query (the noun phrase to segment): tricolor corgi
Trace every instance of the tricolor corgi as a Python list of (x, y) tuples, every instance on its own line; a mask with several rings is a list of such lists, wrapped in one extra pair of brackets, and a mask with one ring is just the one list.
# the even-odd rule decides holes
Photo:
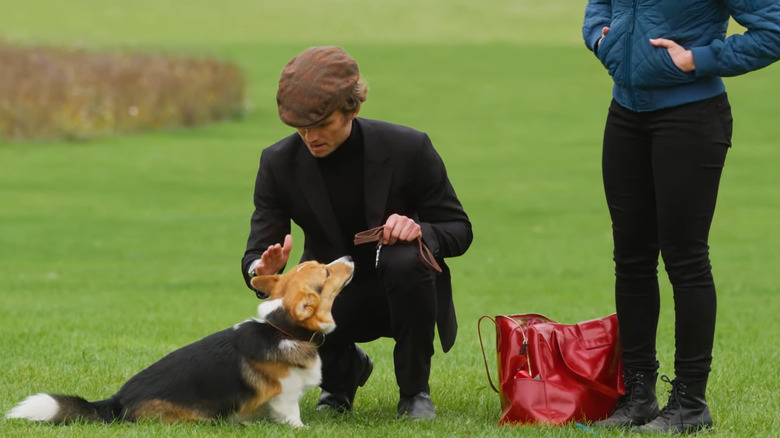
[(302, 263), (285, 274), (257, 276), (250, 281), (255, 288), (269, 294), (269, 299), (258, 305), (258, 317), (247, 320), (174, 351), (132, 377), (111, 397), (100, 401), (90, 402), (78, 396), (40, 393), (26, 398), (9, 412), (5, 417), (55, 423), (66, 423), (74, 420), (111, 422), (156, 419), (165, 422), (226, 419), (247, 421), (263, 418), (301, 428), (299, 401), (304, 391), (321, 384), (321, 363), (317, 350), (325, 335), (336, 329), (331, 310), (334, 299), (352, 278), (354, 265), (350, 257), (343, 257), (327, 265), (312, 261)]

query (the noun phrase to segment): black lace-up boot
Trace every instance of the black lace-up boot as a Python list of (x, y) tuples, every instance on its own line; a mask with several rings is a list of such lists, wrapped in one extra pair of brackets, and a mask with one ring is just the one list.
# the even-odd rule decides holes
[(670, 382), (667, 376), (662, 376), (662, 380), (672, 385), (671, 390), (667, 404), (655, 419), (648, 423), (635, 429), (636, 432), (674, 433), (681, 434), (694, 432), (712, 427), (713, 423), (710, 412), (705, 399), (706, 380), (691, 382), (684, 381), (678, 378)]
[(592, 423), (597, 427), (609, 427), (628, 428), (645, 424), (655, 418), (659, 412), (659, 407), (655, 392), (655, 387), (658, 375), (656, 372), (629, 370), (624, 370), (623, 375), (625, 386), (625, 394), (619, 398), (613, 411), (608, 418)]

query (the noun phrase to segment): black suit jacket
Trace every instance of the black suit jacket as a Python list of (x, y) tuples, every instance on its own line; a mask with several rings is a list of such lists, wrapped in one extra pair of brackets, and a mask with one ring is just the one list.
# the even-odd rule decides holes
[[(364, 186), (367, 226), (371, 228), (382, 225), (391, 214), (400, 214), (412, 218), (421, 225), (423, 240), (440, 263), (443, 272), (437, 276), (437, 327), (444, 352), (451, 348), (456, 337), (457, 325), (452, 296), (450, 272), (443, 258), (463, 255), (472, 241), (471, 224), (448, 178), (444, 164), (426, 134), (407, 127), (369, 119), (357, 118), (363, 136), (364, 148)], [(297, 132), (263, 150), (254, 192), (255, 209), (251, 219), (251, 228), (242, 264), (242, 272), (249, 287), (248, 267), (271, 245), (282, 242), (291, 229), (291, 219), (302, 229), (305, 239), (301, 260), (331, 261), (349, 252), (345, 246), (352, 236), (344, 236), (339, 226), (315, 158), (307, 149)]]

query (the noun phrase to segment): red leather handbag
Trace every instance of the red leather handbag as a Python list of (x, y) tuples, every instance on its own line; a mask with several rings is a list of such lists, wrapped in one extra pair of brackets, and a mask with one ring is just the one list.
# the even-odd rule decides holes
[[(594, 421), (607, 417), (624, 391), (616, 315), (569, 325), (561, 324), (539, 314), (524, 314), (509, 316), (482, 316), (478, 322), (478, 330), (489, 383), (500, 396), (502, 414), (498, 424), (527, 424), (532, 423), (561, 424), (573, 421)], [(487, 318), (496, 324), (496, 339), (498, 378), (498, 387), (493, 383), (482, 343), (481, 322)]]

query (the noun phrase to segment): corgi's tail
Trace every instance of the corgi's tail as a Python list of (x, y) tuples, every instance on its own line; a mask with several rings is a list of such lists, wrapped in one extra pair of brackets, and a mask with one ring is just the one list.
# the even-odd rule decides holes
[(76, 420), (100, 422), (111, 422), (117, 419), (121, 411), (121, 407), (113, 398), (95, 402), (90, 402), (78, 396), (39, 393), (28, 397), (17, 405), (6, 414), (6, 419), (18, 418), (33, 421), (56, 423), (66, 423)]

